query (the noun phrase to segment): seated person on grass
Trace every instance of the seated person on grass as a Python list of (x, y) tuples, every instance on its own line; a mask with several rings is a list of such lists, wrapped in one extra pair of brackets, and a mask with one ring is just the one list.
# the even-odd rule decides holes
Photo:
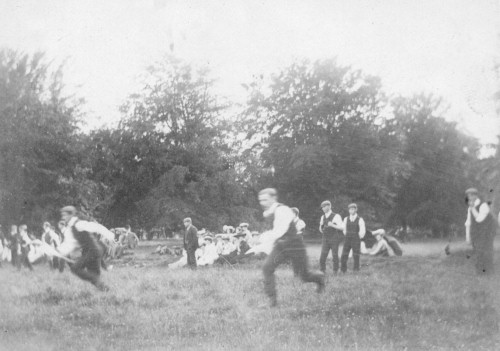
[(371, 232), (367, 231), (364, 239), (361, 243), (361, 253), (370, 255), (375, 256), (384, 256), (382, 257), (394, 256), (394, 253), (392, 249), (385, 238), (385, 229), (381, 229)]

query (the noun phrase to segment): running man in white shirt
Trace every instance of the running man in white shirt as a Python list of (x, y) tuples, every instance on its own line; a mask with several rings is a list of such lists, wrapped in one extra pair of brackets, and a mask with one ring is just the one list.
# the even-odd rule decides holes
[(277, 305), (277, 296), (274, 271), (283, 262), (287, 260), (291, 260), (294, 271), (298, 273), (304, 282), (312, 282), (317, 283), (317, 292), (323, 292), (325, 287), (324, 276), (321, 272), (314, 273), (309, 270), (306, 250), (303, 242), (297, 231), (294, 221), (295, 216), (292, 210), (288, 207), (278, 202), (277, 193), (276, 189), (268, 188), (260, 191), (258, 196), (259, 202), (264, 212), (264, 216), (266, 220), (272, 223), (272, 229), (261, 236), (266, 236), (265, 240), (271, 243), (272, 249), (263, 266), (265, 292), (270, 299), (272, 308)]
[(81, 249), (81, 255), (74, 263), (70, 265), (71, 271), (80, 278), (89, 282), (96, 286), (99, 290), (106, 291), (110, 289), (101, 281), (100, 275), (101, 273), (101, 259), (103, 254), (102, 249), (98, 244), (95, 234), (99, 234), (111, 241), (115, 235), (106, 228), (98, 223), (81, 220), (77, 217), (75, 207), (71, 206), (66, 206), (61, 209), (61, 218), (65, 221), (67, 228), (64, 233), (64, 240), (58, 249), (59, 253), (68, 257)]

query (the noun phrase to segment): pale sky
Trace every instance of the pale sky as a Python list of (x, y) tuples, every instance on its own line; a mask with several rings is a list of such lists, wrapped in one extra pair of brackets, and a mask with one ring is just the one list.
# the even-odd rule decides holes
[(451, 106), (446, 118), (457, 121), (462, 129), (486, 143), (496, 141), (496, 135), (500, 133), (500, 118), (496, 115), (493, 94), (500, 86), (500, 81), (494, 71), (495, 62), (500, 63), (500, 0), (293, 0), (262, 1), (242, 0), (100, 0), (0, 0), (0, 46), (28, 52), (45, 51), (48, 59), (58, 62), (66, 60), (65, 79), (68, 89), (87, 100), (89, 123), (97, 126), (119, 119), (118, 107), (128, 95), (140, 88), (138, 77), (148, 65), (161, 58), (174, 43), (174, 55), (197, 65), (208, 65), (217, 81), (216, 91), (236, 102), (244, 102), (245, 92), (240, 84), (251, 82), (254, 76), (276, 72), (296, 59), (307, 58), (311, 60), (337, 57), (339, 62), (381, 77), (385, 91), (391, 94), (410, 94), (423, 91), (442, 96)]

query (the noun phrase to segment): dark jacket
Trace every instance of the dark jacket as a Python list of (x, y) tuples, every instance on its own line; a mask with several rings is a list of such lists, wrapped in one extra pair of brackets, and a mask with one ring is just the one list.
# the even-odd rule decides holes
[(198, 239), (197, 235), (198, 231), (196, 227), (192, 225), (185, 231), (184, 238), (184, 249), (187, 251), (193, 251), (197, 249), (198, 247)]

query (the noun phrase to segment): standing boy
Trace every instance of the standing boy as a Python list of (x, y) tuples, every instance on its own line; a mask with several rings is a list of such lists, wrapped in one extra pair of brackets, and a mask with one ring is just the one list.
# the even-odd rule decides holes
[(321, 207), (324, 213), (321, 218), (320, 221), (319, 231), (323, 234), (322, 239), (322, 246), (320, 258), (320, 269), (324, 274), (326, 271), (326, 261), (330, 250), (332, 251), (333, 263), (333, 271), (336, 275), (339, 269), (339, 245), (343, 238), (343, 229), (344, 229), (341, 216), (331, 211), (331, 202), (327, 200), (322, 202)]
[(187, 254), (187, 265), (192, 269), (196, 269), (197, 265), (195, 253), (199, 246), (198, 237), (198, 231), (196, 227), (192, 224), (192, 220), (188, 217), (183, 220), (185, 228), (184, 243), (184, 248)]
[(355, 271), (359, 271), (360, 265), (360, 240), (364, 237), (366, 230), (364, 219), (357, 215), (357, 205), (354, 203), (348, 205), (349, 216), (344, 219), (344, 234), (346, 236), (341, 258), (341, 270), (344, 274), (347, 270), (347, 263), (350, 252), (352, 248), (354, 264), (353, 269)]

